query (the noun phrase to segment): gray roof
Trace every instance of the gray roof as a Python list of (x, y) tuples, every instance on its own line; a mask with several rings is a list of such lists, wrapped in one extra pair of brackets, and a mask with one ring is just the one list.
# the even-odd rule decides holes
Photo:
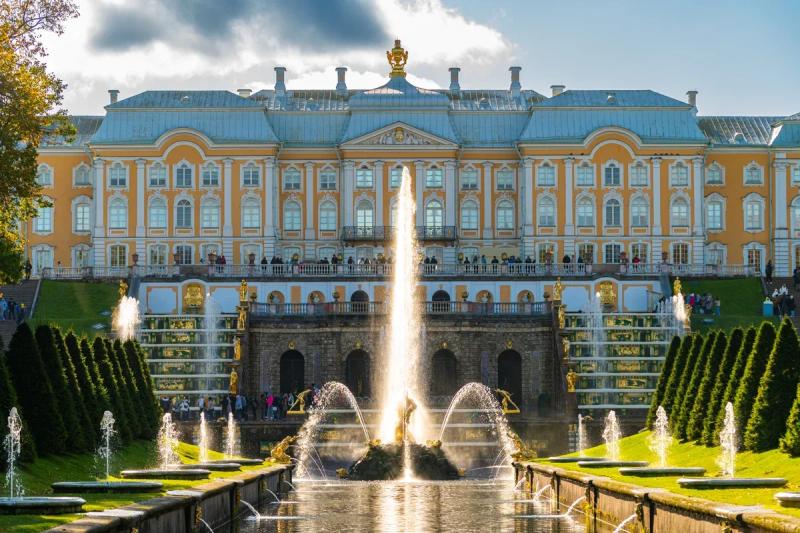
[(109, 110), (141, 108), (164, 109), (199, 109), (260, 108), (260, 104), (248, 98), (241, 97), (231, 92), (222, 90), (178, 91), (160, 91), (147, 91), (105, 106)]
[[(738, 145), (742, 144), (757, 145), (769, 145), (772, 132), (772, 124), (782, 117), (758, 116), (702, 116), (697, 118), (699, 127), (713, 145)], [(741, 136), (737, 137), (740, 132)]]
[(387, 83), (382, 86), (372, 89), (361, 91), (350, 97), (349, 104), (351, 109), (390, 109), (395, 108), (406, 109), (431, 108), (448, 109), (450, 104), (449, 98), (441, 92), (417, 87), (407, 81), (405, 77), (392, 77)]
[(609, 89), (607, 90), (567, 90), (558, 95), (545, 100), (538, 104), (538, 107), (681, 107), (690, 108), (689, 104), (650, 90), (625, 90)]
[(76, 129), (76, 133), (73, 138), (68, 140), (59, 135), (46, 135), (41, 142), (41, 147), (70, 146), (83, 146), (87, 144), (98, 129), (103, 121), (104, 117), (98, 116), (75, 115), (68, 118)]

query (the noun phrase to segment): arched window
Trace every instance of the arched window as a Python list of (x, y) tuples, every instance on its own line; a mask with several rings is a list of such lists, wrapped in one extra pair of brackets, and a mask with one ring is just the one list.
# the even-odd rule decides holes
[(594, 218), (594, 205), (591, 199), (585, 196), (578, 201), (576, 212), (577, 212), (577, 222), (579, 227), (590, 227), (595, 225)]
[(284, 229), (288, 231), (299, 231), (301, 228), (301, 205), (295, 201), (288, 201), (284, 207)]
[(201, 206), (201, 228), (219, 228), (220, 208), (218, 199), (211, 198), (204, 201)]
[(604, 223), (605, 226), (621, 226), (621, 205), (619, 200), (613, 198), (606, 201)]
[(180, 199), (176, 206), (176, 228), (191, 228), (193, 216), (191, 203), (186, 199)]
[(249, 197), (244, 200), (242, 207), (242, 227), (251, 229), (260, 227), (260, 206), (259, 201), (255, 198)]
[(53, 206), (41, 206), (37, 208), (37, 214), (33, 221), (33, 231), (37, 233), (50, 233), (53, 229)]
[(670, 168), (671, 186), (688, 186), (689, 182), (689, 173), (688, 166), (681, 162), (677, 162)]
[(605, 166), (604, 171), (604, 186), (621, 186), (621, 170), (619, 165), (615, 163), (611, 162)]
[(649, 206), (647, 201), (644, 197), (638, 196), (633, 199), (631, 203), (631, 225), (635, 227), (648, 227), (649, 211)]
[(355, 397), (368, 397), (370, 394), (370, 368), (369, 355), (363, 350), (357, 349), (348, 354), (345, 363), (345, 382), (348, 387)]
[(293, 168), (291, 168), (284, 171), (283, 188), (285, 190), (301, 190), (301, 181), (300, 172)]
[(127, 206), (124, 200), (120, 198), (118, 198), (111, 201), (109, 205), (109, 229), (125, 229), (127, 226)]
[(538, 216), (538, 226), (551, 227), (555, 226), (555, 202), (550, 196), (544, 196), (539, 199), (537, 208)]
[(176, 188), (192, 188), (192, 167), (185, 163), (181, 163), (176, 169), (175, 180)]
[(497, 222), (496, 227), (500, 230), (510, 230), (514, 228), (514, 208), (512, 203), (506, 199), (497, 204)]
[(433, 356), (431, 364), (432, 369), (431, 373), (432, 377), (430, 381), (430, 392), (431, 396), (452, 396), (458, 389), (458, 382), (457, 378), (458, 368), (456, 357), (449, 349), (439, 349)]
[(461, 206), (461, 228), (465, 230), (478, 230), (478, 223), (479, 213), (477, 203), (472, 200), (466, 200)]
[(82, 163), (74, 169), (74, 184), (77, 186), (84, 186), (92, 184), (92, 178), (91, 174), (90, 167)]
[(746, 197), (744, 205), (744, 229), (748, 231), (759, 231), (764, 228), (763, 205), (763, 200), (760, 196), (751, 194)]
[(356, 212), (356, 225), (360, 228), (374, 228), (374, 213), (372, 204), (368, 200), (363, 200), (357, 205)]
[(437, 200), (432, 200), (426, 205), (425, 212), (425, 227), (434, 227), (439, 228), (443, 226), (443, 210), (441, 202)]
[[(797, 196), (792, 202), (790, 207), (791, 227), (793, 231), (793, 236), (795, 231), (800, 230), (800, 196)], [(800, 267), (800, 264), (796, 265)]]
[(706, 184), (723, 184), (723, 171), (721, 166), (716, 162), (714, 162), (707, 168), (706, 173)]
[(167, 177), (166, 168), (160, 162), (154, 162), (150, 167), (148, 171), (148, 179), (149, 187), (166, 187), (167, 183)]
[(709, 230), (722, 230), (724, 226), (724, 208), (722, 200), (718, 199), (708, 199), (705, 204), (706, 224), (706, 228)]
[(551, 187), (555, 186), (555, 168), (548, 163), (544, 163), (537, 168), (537, 185), (541, 187)]
[(648, 184), (648, 171), (646, 165), (641, 161), (637, 161), (630, 169), (630, 185), (636, 187), (646, 187)]
[(671, 226), (685, 227), (689, 225), (689, 205), (685, 198), (677, 198), (673, 200), (671, 207)]
[(331, 201), (325, 201), (320, 206), (320, 215), (319, 213), (320, 227), (320, 231), (335, 231), (337, 224), (337, 208), (335, 203)]
[(150, 201), (149, 212), (149, 226), (152, 228), (167, 228), (167, 209), (166, 200), (162, 198), (154, 198)]
[(397, 225), (398, 208), (398, 204), (397, 202), (393, 202), (390, 207), (390, 225), (394, 227)]
[(75, 204), (74, 213), (74, 218), (73, 227), (75, 232), (87, 232), (91, 230), (90, 204), (85, 200)]
[(745, 169), (744, 173), (746, 185), (754, 185), (763, 184), (763, 173), (762, 168), (754, 162), (748, 165)]

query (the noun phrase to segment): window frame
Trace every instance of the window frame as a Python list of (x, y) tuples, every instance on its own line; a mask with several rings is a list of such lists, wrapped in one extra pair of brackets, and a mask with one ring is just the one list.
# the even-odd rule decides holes
[[(576, 165), (575, 178), (575, 185), (578, 187), (594, 187), (595, 183), (595, 170), (594, 165), (588, 162), (589, 161), (585, 161), (580, 164)], [(585, 170), (589, 174), (589, 178), (588, 182), (582, 182), (581, 170)]]
[(241, 166), (241, 186), (244, 188), (256, 188), (261, 187), (261, 167), (254, 162), (250, 161)]
[(444, 205), (438, 198), (432, 198), (425, 205), (424, 217), (423, 221), (426, 228), (444, 228)]
[[(159, 161), (156, 161), (148, 166), (147, 173), (147, 182), (148, 188), (155, 189), (166, 188), (168, 183), (168, 170), (166, 165)], [(154, 171), (159, 171), (161, 175), (159, 182), (154, 182)]]
[[(675, 228), (686, 228), (690, 227), (691, 221), (690, 205), (689, 200), (681, 196), (676, 196), (670, 203), (670, 227)], [(686, 213), (676, 215), (675, 209), (679, 204), (685, 207)], [(685, 219), (685, 223), (679, 223), (684, 217)]]
[(207, 198), (201, 201), (200, 212), (200, 229), (219, 229), (220, 225), (221, 212), (220, 201), (216, 198)]
[(126, 200), (120, 197), (110, 199), (108, 207), (108, 230), (123, 230), (128, 228), (128, 206)]
[[(476, 200), (470, 198), (462, 202), (460, 209), (459, 218), (462, 230), (475, 231), (479, 230), (479, 219), (480, 211), (478, 203)], [(474, 217), (474, 227), (472, 227), (472, 220)], [(465, 220), (471, 224), (469, 225), (465, 224)]]
[[(712, 185), (716, 186), (720, 185), (724, 185), (725, 181), (725, 175), (724, 166), (717, 161), (713, 161), (711, 164), (706, 167), (705, 172), (705, 185)], [(709, 178), (713, 169), (719, 173), (719, 180), (715, 181), (711, 181)]]
[[(73, 224), (73, 233), (89, 233), (91, 230), (91, 204), (87, 201), (82, 201), (74, 203)], [(85, 211), (85, 221), (82, 221), (82, 211)], [(82, 227), (81, 222), (85, 222), (85, 227)]]
[[(289, 200), (284, 203), (282, 221), (284, 231), (302, 231), (302, 205), (297, 200)], [(291, 221), (291, 224), (286, 223)]]
[[(724, 218), (725, 206), (724, 201), (720, 198), (707, 198), (705, 204), (705, 226), (708, 231), (724, 231), (725, 222)], [(713, 217), (718, 219), (718, 226), (712, 226), (711, 222)], [(712, 212), (712, 206), (719, 209), (718, 217)]]
[[(180, 198), (176, 201), (175, 208), (175, 221), (174, 219), (175, 229), (192, 229), (194, 226), (194, 221), (193, 202), (187, 198)], [(186, 222), (187, 212), (188, 210), (188, 225)]]
[(330, 168), (320, 169), (318, 176), (318, 191), (327, 191), (329, 192), (338, 190), (338, 179), (336, 170)]
[(338, 222), (338, 209), (336, 203), (332, 200), (323, 200), (319, 206), (319, 227), (320, 231), (329, 232), (336, 231)]
[(557, 214), (556, 211), (556, 201), (551, 195), (543, 195), (538, 198), (536, 211), (537, 215), (537, 226), (542, 227), (552, 228), (556, 227)]
[[(612, 197), (607, 199), (604, 201), (603, 212), (604, 215), (603, 220), (603, 227), (616, 228), (622, 227), (622, 201), (618, 198)], [(616, 209), (616, 212), (612, 211), (611, 214), (614, 216), (609, 216), (609, 208)], [(612, 205), (612, 201), (615, 204), (616, 208)]]
[[(33, 220), (32, 229), (33, 233), (44, 235), (53, 233), (53, 225), (55, 204), (50, 200), (48, 199), (52, 205), (48, 206), (40, 206), (35, 209), (37, 213)], [(47, 221), (47, 226), (42, 226), (43, 222), (41, 221)], [(41, 215), (46, 214), (46, 217)]]
[[(261, 205), (259, 199), (251, 196), (246, 196), (242, 201), (242, 211), (241, 226), (243, 230), (259, 229), (261, 226)], [(253, 213), (255, 213), (255, 223), (253, 223)]]
[(299, 169), (292, 167), (287, 167), (282, 173), (282, 187), (283, 191), (302, 191), (302, 176)]
[[(167, 200), (163, 197), (157, 196), (150, 199), (148, 203), (148, 227), (152, 229), (159, 229), (166, 230), (168, 226), (168, 207)], [(159, 221), (153, 217), (163, 217), (163, 224), (159, 225)], [(154, 220), (156, 220), (156, 224), (153, 224)]]
[[(374, 169), (366, 166), (365, 164), (355, 169), (355, 189), (370, 189), (374, 188), (375, 177), (374, 174)], [(370, 178), (367, 181), (366, 177)]]
[(127, 244), (116, 243), (109, 245), (109, 254), (108, 258), (110, 267), (117, 268), (128, 267), (128, 248)]
[[(631, 227), (638, 228), (645, 228), (649, 227), (650, 213), (650, 207), (648, 199), (643, 196), (634, 196), (631, 200), (630, 204), (631, 222)], [(645, 213), (637, 213), (637, 210), (641, 210), (643, 208)]]
[(515, 191), (514, 180), (515, 174), (513, 170), (509, 168), (501, 168), (495, 172), (495, 190), (500, 191)]
[[(460, 190), (465, 191), (475, 191), (479, 190), (480, 184), (480, 178), (478, 169), (470, 167), (462, 170), (459, 177), (460, 185)], [(465, 180), (466, 177), (469, 177), (471, 181), (474, 177), (474, 182)]]
[[(35, 179), (36, 184), (41, 187), (53, 187), (54, 183), (54, 169), (48, 164), (44, 163), (40, 163), (37, 168)], [(44, 175), (48, 176), (46, 182), (40, 179)]]
[[(620, 188), (624, 186), (624, 177), (621, 163), (614, 160), (608, 160), (603, 166), (603, 186), (607, 188)], [(616, 169), (617, 175), (613, 177), (613, 171), (611, 177), (616, 179), (617, 183), (612, 183), (609, 179), (609, 170)]]
[(513, 202), (504, 198), (503, 200), (498, 201), (495, 207), (495, 219), (496, 221), (495, 226), (498, 231), (513, 231), (516, 223), (515, 218), (515, 210)]
[(443, 188), (444, 184), (444, 178), (443, 169), (435, 165), (433, 165), (425, 170), (425, 189), (439, 189)]
[[(83, 162), (82, 162), (73, 168), (73, 187), (91, 187), (93, 184), (93, 176), (92, 167)], [(87, 178), (85, 181), (80, 180), (79, 178), (81, 171), (85, 171), (85, 174)]]
[[(764, 217), (765, 207), (763, 198), (749, 195), (745, 197), (743, 204), (743, 220), (744, 230), (748, 232), (759, 232), (764, 231)], [(757, 207), (758, 211), (756, 214), (758, 225), (754, 227), (750, 223), (750, 218), (754, 215), (748, 212), (750, 207)]]
[[(596, 215), (595, 208), (596, 206), (594, 200), (585, 196), (583, 197), (579, 197), (576, 202), (576, 222), (578, 227), (585, 228), (592, 228), (596, 227)], [(589, 224), (582, 223), (581, 219), (586, 217), (586, 214), (581, 214), (581, 209), (588, 207), (590, 210), (591, 223)]]
[[(764, 186), (764, 168), (760, 165), (754, 161), (752, 161), (746, 165), (743, 170), (743, 184), (746, 186)], [(749, 176), (751, 171), (757, 171), (758, 175), (758, 181), (750, 181)]]
[[(688, 164), (681, 160), (673, 162), (669, 167), (669, 177), (670, 187), (689, 187), (690, 185), (691, 178)], [(683, 178), (678, 172), (679, 170), (681, 174), (685, 173), (685, 182), (680, 182)]]
[(375, 227), (375, 208), (372, 202), (368, 200), (361, 200), (355, 207), (355, 216), (354, 218), (356, 227), (360, 229), (370, 228), (371, 229)]
[(402, 183), (402, 175), (403, 167), (400, 165), (395, 165), (390, 169), (389, 174), (389, 189), (399, 189)]
[[(650, 170), (648, 165), (643, 160), (635, 160), (630, 166), (628, 171), (629, 173), (629, 183), (630, 187), (637, 187), (644, 188), (649, 187), (650, 181), (649, 177), (650, 175)], [(643, 171), (643, 178), (644, 179), (640, 179), (642, 176), (639, 176), (639, 171)]]
[(127, 189), (128, 185), (128, 166), (118, 161), (116, 161), (108, 167), (108, 178), (107, 183), (109, 189)]
[(557, 179), (556, 172), (556, 166), (547, 161), (545, 161), (536, 167), (536, 185), (539, 187), (555, 187)]
[[(194, 177), (194, 165), (189, 164), (188, 162), (183, 161), (175, 165), (174, 174), (175, 189), (193, 189)], [(188, 176), (188, 184), (186, 184), (187, 174)]]

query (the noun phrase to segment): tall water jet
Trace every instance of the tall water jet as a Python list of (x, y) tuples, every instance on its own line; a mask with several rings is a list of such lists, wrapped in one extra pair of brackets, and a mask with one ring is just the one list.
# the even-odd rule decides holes
[(16, 407), (12, 407), (7, 418), (7, 423), (8, 433), (4, 439), (4, 446), (6, 454), (7, 469), (6, 474), (6, 484), (9, 489), (9, 498), (14, 499), (22, 496), (24, 491), (17, 478), (16, 466), (18, 458), (21, 452), (21, 438), (22, 424)]
[(208, 462), (208, 440), (207, 425), (205, 417), (205, 413), (201, 412), (200, 416), (199, 433), (199, 442), (198, 444), (199, 448), (198, 459), (200, 463), (204, 463)]
[(170, 413), (165, 413), (162, 418), (162, 423), (157, 436), (157, 443), (160, 468), (166, 470), (172, 468), (180, 462), (177, 450), (179, 442), (177, 430)]
[[(208, 376), (220, 372), (214, 367), (219, 358), (219, 322), (221, 314), (221, 308), (214, 298), (211, 293), (207, 293), (204, 308), (205, 351), (205, 372)], [(206, 391), (213, 391), (216, 387), (212, 381), (216, 378), (208, 377), (205, 384)]]
[(122, 296), (116, 308), (114, 309), (112, 317), (112, 326), (117, 336), (121, 341), (125, 341), (133, 339), (135, 335), (136, 329), (141, 321), (139, 307), (139, 303), (136, 298), (128, 296)]
[(658, 457), (658, 467), (667, 467), (667, 456), (668, 450), (672, 443), (672, 437), (669, 432), (669, 422), (667, 414), (663, 407), (659, 405), (656, 415), (656, 420), (654, 424), (653, 430), (648, 443), (651, 451)]
[(736, 429), (736, 423), (733, 405), (729, 401), (725, 407), (725, 412), (724, 425), (719, 435), (721, 448), (721, 453), (716, 463), (721, 467), (723, 477), (733, 478), (735, 474), (736, 460), (736, 456), (738, 449), (738, 445)]
[(619, 441), (621, 434), (615, 411), (610, 410), (605, 420), (605, 424), (602, 436), (605, 442), (606, 448), (606, 457), (612, 461), (619, 461), (620, 455)]
[(228, 458), (236, 457), (238, 453), (237, 438), (237, 426), (232, 412), (228, 413), (225, 436), (225, 440), (224, 455)]
[(114, 427), (115, 421), (111, 412), (111, 411), (106, 410), (103, 415), (100, 426), (101, 430), (102, 440), (101, 445), (98, 449), (98, 457), (105, 463), (105, 479), (108, 480), (110, 475), (110, 466), (112, 454), (112, 440), (115, 433)]
[(584, 423), (583, 416), (579, 414), (578, 416), (577, 435), (577, 452), (580, 453), (589, 447), (588, 444), (588, 439), (586, 433), (586, 429)]

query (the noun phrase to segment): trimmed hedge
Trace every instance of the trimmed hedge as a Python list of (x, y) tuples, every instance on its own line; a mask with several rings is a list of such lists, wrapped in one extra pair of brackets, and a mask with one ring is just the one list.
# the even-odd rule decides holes
[(98, 428), (105, 410), (112, 410), (112, 404), (108, 389), (100, 373), (99, 367), (96, 361), (93, 349), (89, 342), (88, 338), (83, 337), (80, 342), (80, 350), (90, 376), (94, 385), (95, 396), (97, 400), (96, 419), (95, 424)]
[(127, 359), (127, 363), (137, 387), (138, 397), (138, 403), (143, 412), (146, 425), (146, 431), (145, 438), (150, 438), (156, 435), (159, 425), (159, 417), (158, 406), (149, 378), (146, 378), (143, 368), (144, 362), (140, 355), (137, 344), (129, 340), (122, 345)]
[(719, 402), (719, 410), (715, 420), (713, 420), (713, 427), (709, 428), (709, 437), (711, 442), (710, 446), (715, 446), (718, 441), (718, 433), (724, 425), (725, 411), (725, 407), (727, 403), (735, 403), (735, 397), (747, 364), (750, 352), (751, 352), (757, 335), (757, 329), (752, 326), (747, 329), (741, 346), (737, 354), (724, 392)]
[(121, 440), (126, 443), (131, 441), (134, 435), (129, 422), (131, 418), (127, 409), (122, 391), (116, 379), (114, 368), (106, 348), (106, 343), (103, 338), (96, 336), (92, 344), (92, 352), (103, 382), (108, 392), (110, 402), (111, 410), (114, 415), (116, 422), (115, 426), (119, 433)]
[[(692, 379), (699, 367), (698, 362), (700, 361), (703, 349), (707, 341), (702, 335), (696, 334), (693, 339), (692, 348), (689, 354), (689, 358), (681, 378), (681, 381), (675, 395), (675, 407), (669, 415), (671, 419), (671, 424), (673, 433), (677, 438), (681, 433), (681, 421), (684, 411), (689, 408), (688, 392), (691, 384)], [(713, 336), (715, 332), (710, 332), (709, 337)]]
[(86, 441), (86, 451), (93, 451), (95, 448), (95, 443), (98, 442), (99, 434), (91, 417), (87, 405), (87, 401), (83, 393), (81, 383), (77, 376), (77, 372), (73, 364), (67, 349), (64, 338), (59, 328), (53, 328), (53, 336), (67, 379), (68, 385), (70, 388), (77, 415)]
[[(717, 416), (720, 410), (724, 410), (723, 397), (730, 381), (733, 368), (745, 338), (745, 334), (741, 327), (736, 327), (732, 331), (718, 369), (713, 368), (710, 378), (714, 383), (708, 403), (708, 407), (702, 422), (702, 434), (699, 441), (706, 446), (713, 446), (715, 442)], [(755, 334), (753, 330), (753, 338)]]
[[(21, 410), (15, 388), (12, 382), (7, 363), (5, 353), (0, 343), (0, 420), (4, 425), (12, 408), (16, 406), (19, 412)], [(30, 461), (36, 458), (36, 448), (28, 429), (24, 418), (24, 414), (20, 412), (19, 414), (22, 419), (23, 425), (22, 444), (21, 459), (25, 461)], [(0, 470), (5, 471), (7, 455), (4, 451), (0, 455)], [(0, 434), (4, 434), (7, 430), (4, 426), (0, 430)]]
[(794, 457), (800, 456), (800, 385), (799, 383), (787, 423), (786, 432), (780, 440), (780, 449), (785, 452)]
[(121, 343), (118, 339), (113, 342), (113, 353), (112, 362), (113, 362), (118, 382), (123, 389), (127, 409), (131, 417), (130, 423), (132, 432), (135, 438), (146, 438), (148, 435), (146, 414), (144, 412), (145, 406), (139, 405), (138, 389), (135, 384), (134, 377), (127, 363), (127, 359)]
[(664, 363), (653, 398), (647, 417), (645, 427), (650, 427), (655, 420), (657, 409), (661, 405), (666, 393), (667, 385), (672, 374), (681, 344), (681, 338), (675, 335), (672, 340), (667, 354)]
[(747, 363), (735, 396), (734, 407), (734, 412), (738, 430), (743, 433), (743, 429), (747, 426), (758, 391), (760, 381), (766, 367), (776, 335), (775, 329), (772, 323), (764, 321), (760, 326), (755, 341), (748, 357)]
[(692, 335), (686, 335), (681, 340), (680, 347), (668, 381), (662, 401), (662, 405), (668, 415), (673, 413), (673, 408), (678, 388), (689, 359), (694, 339)]
[(697, 440), (703, 435), (703, 425), (706, 415), (714, 415), (708, 410), (712, 391), (715, 384), (728, 344), (728, 336), (723, 332), (719, 332), (707, 358), (694, 401), (692, 409), (689, 415), (686, 431), (686, 438), (690, 440)]
[(91, 426), (96, 437), (95, 442), (99, 433), (99, 425), (103, 407), (96, 394), (95, 387), (90, 375), (77, 338), (71, 330), (64, 339), (64, 343), (67, 354), (73, 366), (83, 399), (87, 414), (89, 418)]

